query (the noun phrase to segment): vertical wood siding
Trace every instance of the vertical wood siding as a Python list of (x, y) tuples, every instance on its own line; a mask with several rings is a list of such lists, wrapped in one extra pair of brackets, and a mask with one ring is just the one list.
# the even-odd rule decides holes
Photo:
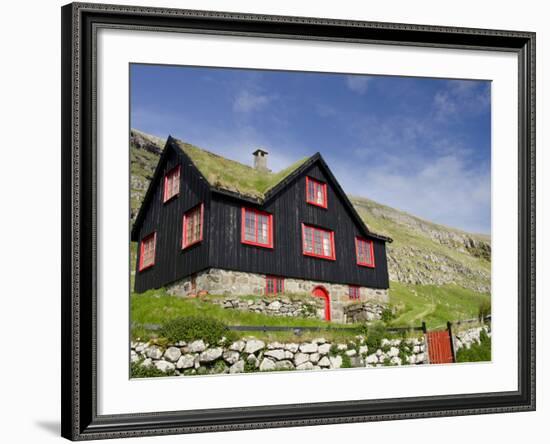
[[(209, 235), (210, 245), (209, 266), (219, 268), (337, 283), (358, 285), (376, 288), (389, 288), (385, 243), (374, 238), (375, 269), (357, 265), (355, 237), (364, 235), (334, 190), (334, 187), (318, 164), (313, 164), (305, 174), (300, 176), (280, 194), (260, 208), (273, 214), (274, 249), (269, 249), (241, 243), (241, 209), (243, 205), (241, 201), (214, 193), (211, 201)], [(336, 260), (332, 261), (303, 255), (301, 223), (309, 224), (334, 231)], [(306, 175), (327, 183), (328, 199), (328, 209), (306, 203)]]
[[(208, 266), (208, 236), (204, 236), (202, 241), (184, 250), (181, 249), (182, 241), (182, 226), (183, 216), (185, 212), (200, 203), (204, 203), (203, 233), (208, 233), (208, 220), (210, 204), (210, 192), (208, 186), (190, 163), (186, 156), (172, 149), (167, 155), (165, 163), (162, 167), (162, 174), (155, 178), (154, 193), (148, 208), (139, 233), (140, 240), (153, 231), (157, 232), (155, 265), (141, 272), (136, 268), (135, 291), (140, 292), (153, 288), (157, 288), (201, 270)], [(180, 191), (178, 196), (163, 204), (164, 173), (181, 163), (180, 184)], [(139, 264), (139, 247), (137, 262)]]

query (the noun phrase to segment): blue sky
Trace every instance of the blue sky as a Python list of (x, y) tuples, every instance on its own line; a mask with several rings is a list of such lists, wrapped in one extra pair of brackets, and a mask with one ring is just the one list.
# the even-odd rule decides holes
[(219, 154), (249, 164), (253, 163), (251, 153), (257, 146), (269, 150), (268, 166), (276, 172), (301, 158), (320, 152), (347, 193), (366, 197), (435, 222), (473, 232), (490, 233), (491, 165), (491, 131), (490, 82), (483, 81), (396, 77), (166, 66), (133, 64), (131, 68), (131, 126), (159, 137), (173, 136)]

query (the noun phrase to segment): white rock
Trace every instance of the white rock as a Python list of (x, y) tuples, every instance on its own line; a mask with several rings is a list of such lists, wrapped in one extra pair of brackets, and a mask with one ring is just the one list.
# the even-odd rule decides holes
[(314, 366), (311, 362), (305, 362), (301, 364), (296, 366), (296, 370), (311, 370), (315, 367)]
[(202, 352), (206, 349), (206, 345), (202, 339), (201, 340), (197, 340), (192, 342), (188, 345), (188, 351), (192, 353), (198, 353)]
[(419, 353), (418, 355), (417, 353), (415, 360), (416, 358), (416, 363), (424, 362), (425, 358), (425, 357), (424, 353)]
[(316, 338), (311, 341), (311, 342), (316, 344), (318, 345), (325, 344), (327, 342), (325, 338), (319, 337), (321, 338)]
[(413, 353), (420, 353), (421, 351), (421, 350), (420, 346), (416, 345), (413, 348)]
[(347, 356), (352, 357), (356, 355), (357, 354), (356, 350), (352, 349), (351, 350), (347, 350), (345, 353)]
[(184, 341), (179, 341), (175, 343), (175, 346), (179, 347), (183, 347), (187, 345), (188, 344)]
[(152, 366), (152, 359), (150, 358), (146, 358), (148, 359), (143, 360), (140, 365), (143, 367), (148, 368)]
[(292, 362), (288, 360), (283, 360), (275, 363), (275, 368), (278, 370), (288, 370), (293, 369), (295, 368)]
[(324, 356), (319, 360), (318, 365), (321, 367), (330, 367), (330, 361), (328, 357)]
[(378, 357), (376, 353), (375, 353), (368, 355), (366, 358), (366, 363), (369, 364), (374, 364), (378, 362)]
[(391, 343), (389, 339), (383, 338), (380, 343), (382, 347), (390, 345)]
[(337, 346), (337, 350), (340, 351), (344, 351), (348, 349), (348, 346), (345, 344), (338, 344)]
[(407, 358), (409, 364), (415, 364), (416, 362), (416, 355), (412, 354), (413, 355), (409, 355)]
[(283, 344), (279, 342), (271, 342), (273, 343), (268, 343), (267, 346), (268, 350), (280, 349), (284, 349), (285, 348), (284, 344)]
[(161, 348), (155, 345), (153, 345), (146, 350), (146, 355), (148, 358), (155, 359), (159, 359), (163, 356), (162, 350)]
[(323, 344), (318, 347), (318, 353), (325, 355), (329, 353), (331, 346), (330, 344)]
[(309, 356), (308, 354), (300, 353), (296, 353), (294, 356), (294, 364), (297, 366), (309, 361)]
[(359, 354), (364, 355), (368, 353), (368, 347), (367, 345), (363, 345), (359, 347)]
[(239, 359), (240, 355), (237, 351), (227, 350), (223, 353), (223, 358), (227, 363), (231, 365), (236, 363)]
[(179, 348), (175, 347), (170, 347), (165, 351), (164, 356), (164, 358), (170, 362), (177, 362), (179, 358), (180, 358), (182, 354)]
[(172, 363), (167, 361), (161, 360), (155, 362), (155, 367), (159, 370), (165, 373), (170, 371), (174, 371), (176, 366)]
[(146, 348), (147, 347), (147, 343), (137, 343), (135, 347), (135, 351), (138, 353), (142, 353)]
[(139, 361), (139, 357), (137, 353), (133, 350), (131, 350), (131, 353), (130, 358), (132, 363)]
[(380, 349), (377, 349), (376, 354), (377, 356), (381, 356), (383, 353), (384, 352)]
[(200, 354), (199, 359), (200, 362), (211, 362), (217, 359), (222, 356), (223, 350), (221, 347), (215, 347), (217, 348), (213, 348), (206, 350)]
[(317, 364), (319, 362), (321, 355), (318, 353), (311, 353), (309, 357), (310, 362), (314, 363), (312, 364)]
[(284, 351), (285, 357), (285, 359), (289, 359), (292, 360), (294, 356), (294, 355), (295, 354), (290, 351), (286, 350)]
[(254, 366), (256, 368), (260, 367), (259, 366), (259, 360), (253, 355), (249, 355), (247, 359), (247, 363)]
[(277, 360), (281, 360), (285, 359), (286, 355), (285, 356), (285, 351), (281, 349), (278, 349), (274, 350), (269, 350), (264, 353), (264, 356), (271, 357)]
[(276, 368), (275, 363), (273, 360), (266, 358), (264, 358), (261, 363), (259, 368), (261, 372), (262, 371), (275, 370)]
[(251, 354), (256, 352), (265, 348), (265, 344), (263, 341), (254, 339), (250, 339), (246, 342), (245, 351), (245, 352)]
[(280, 310), (282, 304), (281, 303), (281, 302), (276, 300), (276, 301), (271, 302), (268, 306), (267, 309), (272, 311), (276, 311)]
[(295, 353), (297, 352), (299, 348), (299, 344), (293, 343), (289, 343), (285, 345), (285, 349), (293, 353)]
[(331, 367), (336, 369), (341, 367), (342, 363), (342, 357), (340, 356), (332, 356), (329, 358)]
[(246, 343), (244, 341), (240, 340), (237, 341), (230, 345), (229, 350), (240, 352), (242, 352), (245, 347)]
[(397, 357), (399, 354), (399, 349), (395, 347), (392, 346), (388, 352), (386, 354), (390, 357)]
[(185, 369), (193, 367), (195, 359), (194, 355), (188, 354), (184, 354), (186, 355), (181, 356), (177, 362), (176, 364), (176, 368), (181, 369)]
[(391, 358), (390, 363), (394, 365), (401, 365), (402, 363), (401, 358), (397, 357), (399, 356), (395, 356)]
[(304, 343), (300, 345), (300, 351), (303, 353), (316, 353), (318, 350), (318, 346), (317, 344), (309, 343)]
[(232, 365), (229, 369), (229, 373), (233, 374), (236, 373), (242, 373), (244, 372), (245, 364), (243, 360), (239, 360), (239, 361)]

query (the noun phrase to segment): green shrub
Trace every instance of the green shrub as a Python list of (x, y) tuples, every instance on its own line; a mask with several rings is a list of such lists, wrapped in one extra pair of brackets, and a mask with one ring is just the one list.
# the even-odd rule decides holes
[(472, 362), (491, 361), (491, 338), (487, 334), (485, 330), (482, 330), (480, 334), (480, 344), (472, 344), (470, 348), (468, 349), (464, 347), (457, 351), (456, 356), (457, 362)]
[(161, 329), (160, 334), (171, 341), (191, 341), (200, 339), (211, 344), (215, 344), (224, 337), (229, 338), (234, 336), (225, 324), (213, 318), (198, 316), (189, 316), (172, 319), (164, 323)]
[(384, 326), (379, 324), (375, 324), (367, 330), (367, 334), (366, 343), (369, 349), (370, 350), (375, 351), (381, 347), (381, 342), (386, 332)]
[(164, 372), (158, 369), (154, 366), (145, 367), (140, 364), (143, 360), (136, 362), (132, 363), (130, 371), (131, 375), (131, 378), (146, 378), (151, 377), (170, 376), (174, 376), (176, 372), (170, 371)]
[(351, 359), (347, 354), (343, 353), (341, 355), (342, 361), (341, 368), (351, 368), (352, 366)]
[(388, 323), (392, 321), (395, 317), (393, 310), (389, 307), (388, 307), (383, 310), (381, 315), (381, 319), (384, 323)]
[(478, 313), (478, 318), (481, 322), (482, 321), (488, 316), (491, 314), (491, 304), (490, 300), (484, 300), (479, 304)]

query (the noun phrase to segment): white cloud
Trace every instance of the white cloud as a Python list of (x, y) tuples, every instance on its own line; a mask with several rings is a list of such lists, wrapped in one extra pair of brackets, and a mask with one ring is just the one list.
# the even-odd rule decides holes
[(434, 222), (474, 232), (490, 233), (490, 212), (491, 204), (490, 171), (485, 167), (472, 168), (467, 159), (459, 152), (433, 158), (429, 161), (405, 155), (389, 157), (387, 163), (385, 158), (383, 164), (377, 163), (375, 167), (367, 161), (358, 164), (350, 171), (348, 166), (335, 164), (334, 169), (346, 191), (354, 195), (363, 196)]
[(263, 108), (271, 102), (273, 98), (267, 95), (255, 94), (245, 90), (239, 92), (235, 98), (233, 104), (233, 110), (237, 112), (247, 113), (249, 112), (261, 110)]
[(476, 114), (486, 111), (490, 105), (490, 85), (486, 84), (482, 88), (478, 88), (479, 82), (475, 81), (459, 80), (452, 80), (447, 82), (447, 87), (443, 90), (438, 91), (435, 95), (433, 101), (434, 111), (434, 115), (437, 120), (445, 120), (451, 117), (459, 116), (461, 113)]
[(354, 75), (356, 76), (346, 76), (346, 84), (349, 89), (361, 95), (367, 93), (368, 87), (370, 80), (368, 77)]

